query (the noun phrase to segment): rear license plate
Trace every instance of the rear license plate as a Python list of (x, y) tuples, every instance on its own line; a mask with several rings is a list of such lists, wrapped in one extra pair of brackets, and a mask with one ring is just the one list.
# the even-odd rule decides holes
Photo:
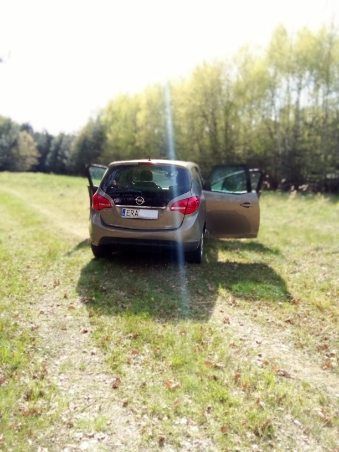
[(158, 210), (146, 209), (138, 209), (126, 208), (122, 208), (121, 211), (121, 216), (124, 218), (145, 219), (158, 219)]

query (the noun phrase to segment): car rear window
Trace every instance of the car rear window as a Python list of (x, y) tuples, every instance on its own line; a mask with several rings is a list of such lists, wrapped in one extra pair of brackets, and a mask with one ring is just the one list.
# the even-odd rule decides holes
[(189, 191), (191, 187), (191, 182), (189, 174), (186, 168), (181, 167), (174, 165), (154, 164), (135, 164), (133, 165), (118, 165), (109, 172), (103, 182), (102, 187), (104, 191), (112, 193), (131, 192), (153, 192), (158, 193), (163, 191), (168, 192), (172, 192), (174, 196), (178, 196)]

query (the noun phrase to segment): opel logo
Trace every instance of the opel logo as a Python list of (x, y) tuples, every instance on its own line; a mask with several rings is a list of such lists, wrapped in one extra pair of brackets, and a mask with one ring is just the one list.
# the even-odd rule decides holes
[(140, 205), (144, 204), (145, 201), (143, 197), (141, 196), (139, 196), (136, 198), (135, 199), (136, 204), (140, 206)]

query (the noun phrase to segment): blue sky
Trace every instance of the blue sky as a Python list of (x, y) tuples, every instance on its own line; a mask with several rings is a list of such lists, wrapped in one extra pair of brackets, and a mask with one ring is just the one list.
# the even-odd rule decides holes
[(9, 116), (20, 122), (29, 122), (38, 130), (46, 129), (53, 133), (76, 131), (114, 96), (120, 92), (135, 92), (149, 84), (188, 74), (196, 65), (203, 61), (230, 56), (245, 44), (261, 47), (267, 43), (275, 27), (281, 23), (293, 33), (305, 25), (314, 29), (326, 24), (339, 22), (339, 0), (329, 0), (141, 0), (0, 0), (0, 56), (5, 60), (0, 66), (0, 115)]

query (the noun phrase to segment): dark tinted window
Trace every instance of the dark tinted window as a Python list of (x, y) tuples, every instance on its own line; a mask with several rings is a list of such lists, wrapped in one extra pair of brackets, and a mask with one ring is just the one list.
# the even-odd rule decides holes
[(173, 165), (161, 165), (136, 164), (132, 165), (118, 165), (112, 168), (105, 178), (101, 188), (113, 197), (128, 193), (148, 194), (154, 197), (160, 197), (165, 201), (190, 191), (191, 185), (191, 181), (189, 173), (185, 168)]

